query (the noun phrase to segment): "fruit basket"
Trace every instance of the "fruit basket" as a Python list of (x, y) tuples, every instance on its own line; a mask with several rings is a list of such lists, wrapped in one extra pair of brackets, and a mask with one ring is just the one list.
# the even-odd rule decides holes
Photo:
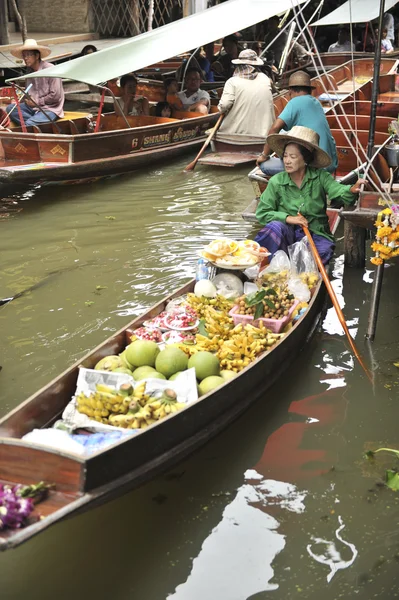
[(230, 310), (229, 314), (232, 318), (234, 322), (234, 325), (242, 324), (245, 325), (250, 324), (258, 327), (261, 321), (266, 328), (270, 330), (274, 333), (280, 333), (283, 328), (288, 324), (292, 317), (292, 314), (299, 303), (299, 301), (295, 301), (292, 305), (287, 315), (280, 319), (276, 319), (260, 317), (254, 321), (254, 316), (250, 315), (246, 315), (238, 314), (240, 308), (236, 305)]

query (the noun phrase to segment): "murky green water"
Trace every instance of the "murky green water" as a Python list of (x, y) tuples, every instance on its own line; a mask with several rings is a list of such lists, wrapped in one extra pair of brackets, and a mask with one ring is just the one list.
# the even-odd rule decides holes
[[(328, 311), (323, 328), (272, 389), (236, 423), (175, 469), (120, 499), (50, 529), (18, 549), (0, 556), (1, 598), (19, 599), (27, 597), (165, 600), (248, 600), (302, 598), (317, 600), (397, 598), (399, 550), (399, 495), (375, 485), (385, 468), (396, 465), (392, 458), (380, 458), (374, 467), (362, 460), (364, 449), (399, 445), (397, 419), (399, 371), (391, 363), (398, 361), (397, 261), (385, 274), (381, 320), (371, 356), (377, 372), (374, 389), (353, 361), (332, 310)], [(180, 173), (188, 159), (164, 168), (85, 187), (37, 190), (29, 197), (3, 200), (0, 224), (1, 240), (0, 297), (7, 297), (43, 279), (43, 286), (0, 309), (0, 328), (2, 340), (0, 414), (6, 412), (127, 321), (194, 275), (195, 253), (204, 241), (220, 233), (236, 236), (251, 234), (252, 228), (239, 217), (252, 195), (246, 171), (213, 171), (199, 167), (192, 175)], [(363, 342), (371, 291), (370, 272), (346, 271), (342, 280), (342, 259), (339, 249), (334, 274), (348, 322), (369, 362), (371, 357)]]

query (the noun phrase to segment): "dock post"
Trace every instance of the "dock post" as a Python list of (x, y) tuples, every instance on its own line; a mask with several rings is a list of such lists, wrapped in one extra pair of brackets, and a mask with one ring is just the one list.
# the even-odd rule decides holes
[(372, 288), (371, 297), (371, 303), (368, 323), (368, 327), (366, 335), (366, 339), (372, 341), (374, 340), (377, 323), (378, 314), (381, 292), (383, 279), (384, 267), (384, 263), (377, 266), (375, 272)]
[(365, 242), (366, 238), (366, 229), (362, 227), (358, 227), (349, 221), (350, 220), (344, 219), (344, 249), (345, 265), (351, 268), (364, 268), (365, 264), (366, 254)]

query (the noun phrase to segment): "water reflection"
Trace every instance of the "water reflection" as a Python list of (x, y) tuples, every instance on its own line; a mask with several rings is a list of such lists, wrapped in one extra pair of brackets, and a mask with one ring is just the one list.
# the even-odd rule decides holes
[[(327, 583), (330, 583), (335, 574), (340, 570), (349, 568), (354, 562), (358, 554), (358, 551), (353, 543), (345, 541), (340, 534), (345, 527), (342, 517), (338, 516), (339, 527), (335, 531), (335, 537), (341, 544), (349, 548), (351, 557), (347, 560), (344, 560), (339, 549), (339, 546), (335, 540), (325, 540), (325, 539), (312, 536), (312, 543), (308, 544), (306, 549), (311, 557), (317, 562), (326, 565), (330, 567), (330, 571), (327, 576)], [(321, 554), (316, 553), (313, 549), (315, 546), (319, 546), (318, 550)], [(324, 545), (326, 550), (321, 549)]]
[(202, 600), (206, 598), (225, 598), (231, 600), (241, 600), (263, 591), (273, 591), (278, 589), (278, 584), (270, 582), (275, 573), (272, 567), (273, 560), (285, 547), (285, 536), (277, 531), (280, 525), (278, 519), (268, 513), (268, 507), (299, 513), (303, 512), (306, 493), (298, 490), (294, 485), (280, 481), (262, 479), (262, 475), (251, 469), (245, 473), (246, 483), (239, 488), (233, 501), (224, 508), (222, 519), (203, 543), (199, 554), (193, 561), (190, 573), (186, 581), (176, 587), (175, 592), (167, 596), (168, 600)]

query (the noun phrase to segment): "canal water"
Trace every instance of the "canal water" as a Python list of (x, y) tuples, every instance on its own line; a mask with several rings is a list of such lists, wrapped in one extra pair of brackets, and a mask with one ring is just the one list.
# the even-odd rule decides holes
[[(338, 245), (332, 278), (351, 330), (375, 377), (372, 386), (354, 360), (331, 307), (327, 312), (320, 331), (287, 367), (286, 373), (246, 414), (211, 442), (175, 468), (124, 497), (54, 527), (20, 547), (0, 556), (1, 599), (18, 600), (28, 597), (47, 599), (179, 600), (348, 599), (392, 599), (399, 596), (399, 495), (380, 485), (386, 469), (398, 467), (393, 457), (381, 454), (373, 464), (362, 458), (367, 449), (399, 447), (398, 416), (398, 344), (397, 261), (385, 269), (381, 314), (375, 343), (364, 344), (373, 270), (369, 262), (365, 270), (343, 270), (342, 241)], [(181, 173), (190, 156), (180, 161), (116, 179), (79, 187), (44, 188), (3, 197), (0, 203), (1, 258), (0, 277), (1, 299), (38, 285), (29, 293), (0, 308), (1, 353), (0, 414), (4, 414), (135, 316), (193, 276), (199, 247), (216, 236), (244, 237), (253, 235), (256, 230), (239, 216), (253, 195), (244, 170), (213, 170), (198, 166), (194, 174)]]

